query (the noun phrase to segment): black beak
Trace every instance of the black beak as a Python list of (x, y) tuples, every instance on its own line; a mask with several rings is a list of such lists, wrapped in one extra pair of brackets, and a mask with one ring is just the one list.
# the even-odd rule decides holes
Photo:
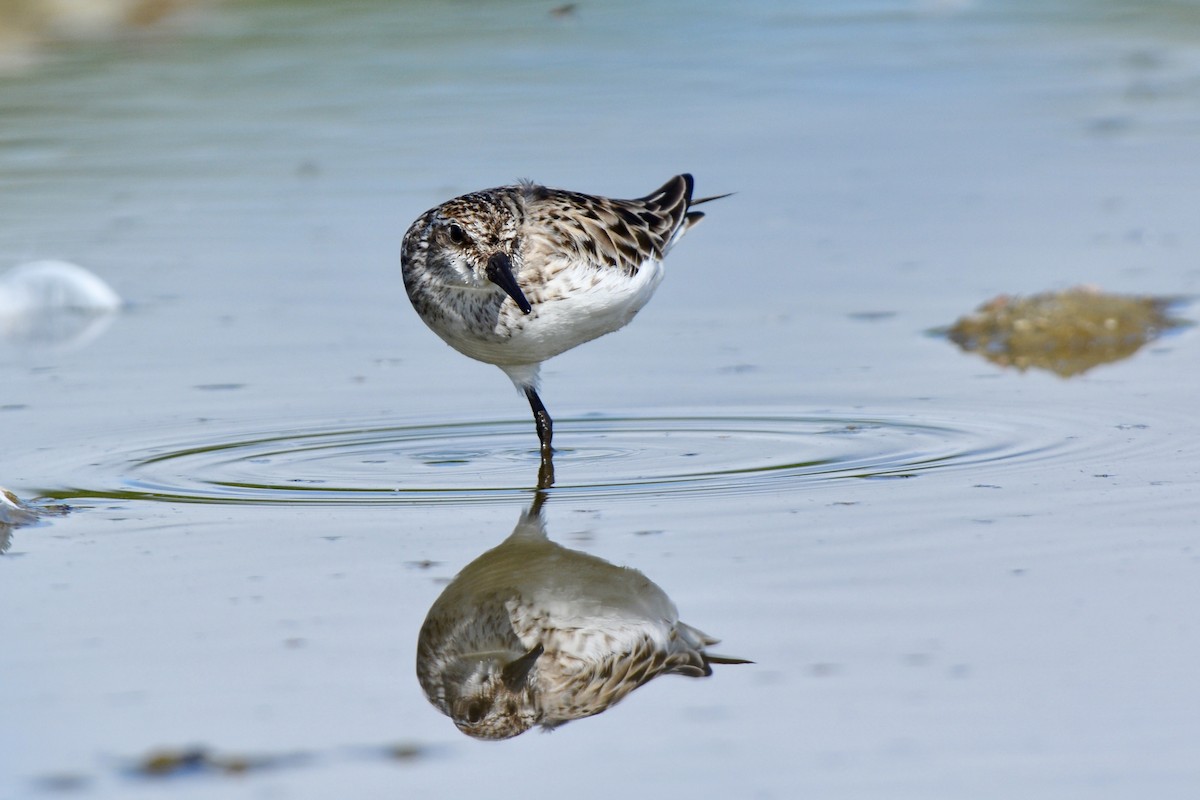
[(532, 307), (519, 287), (513, 274), (511, 262), (508, 256), (502, 252), (497, 252), (490, 257), (486, 269), (486, 277), (498, 286), (514, 301), (524, 314), (531, 313)]
[(539, 644), (528, 652), (506, 665), (502, 670), (501, 678), (506, 687), (515, 691), (524, 683), (529, 673), (544, 650), (543, 645)]

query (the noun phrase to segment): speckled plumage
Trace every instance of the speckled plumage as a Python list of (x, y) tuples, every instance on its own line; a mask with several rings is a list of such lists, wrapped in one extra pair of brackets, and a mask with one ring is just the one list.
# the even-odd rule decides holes
[(704, 652), (716, 640), (679, 621), (676, 607), (661, 589), (636, 570), (614, 566), (598, 558), (557, 545), (546, 538), (538, 503), (523, 517), (509, 538), (465, 567), (433, 605), (420, 631), (417, 655), (417, 673), (426, 696), (466, 734), (483, 739), (511, 738), (538, 724), (547, 729), (603, 711), (660, 674), (708, 677), (713, 663), (746, 663)]
[(662, 261), (674, 243), (704, 215), (691, 207), (706, 200), (692, 200), (693, 178), (686, 174), (674, 177), (651, 195), (635, 200), (617, 200), (549, 188), (529, 182), (467, 194), (427, 211), (412, 224), (404, 238), (402, 264), (405, 287), (415, 309), (428, 326), (451, 346), (472, 358), (499, 366), (529, 398), (536, 417), (544, 455), (549, 453), (550, 420), (537, 397), (539, 366), (544, 361), (582, 343), (623, 327), (647, 302), (662, 278)]

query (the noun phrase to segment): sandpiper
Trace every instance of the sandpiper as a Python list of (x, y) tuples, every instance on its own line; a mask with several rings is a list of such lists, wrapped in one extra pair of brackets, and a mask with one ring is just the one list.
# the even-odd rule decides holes
[(465, 355), (500, 367), (530, 402), (539, 438), (543, 468), (551, 463), (552, 420), (537, 392), (540, 363), (580, 344), (623, 327), (645, 305), (663, 277), (662, 259), (683, 234), (704, 216), (693, 207), (718, 197), (692, 200), (693, 176), (681, 173), (644, 198), (619, 200), (554, 189), (528, 182), (476, 192), (447, 201), (417, 218), (403, 238), (402, 273), (410, 301), (425, 323), (446, 342)]

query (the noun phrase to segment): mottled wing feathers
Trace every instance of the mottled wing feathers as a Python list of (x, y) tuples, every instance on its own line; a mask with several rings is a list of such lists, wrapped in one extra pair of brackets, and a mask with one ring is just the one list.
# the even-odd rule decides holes
[(700, 653), (679, 654), (666, 651), (650, 637), (641, 637), (627, 650), (615, 652), (608, 657), (597, 661), (560, 658), (559, 669), (542, 671), (540, 679), (543, 683), (541, 698), (543, 715), (539, 723), (545, 728), (554, 728), (566, 722), (600, 713), (617, 703), (635, 689), (662, 674), (673, 673), (696, 676), (707, 674)]
[(660, 675), (671, 674), (693, 677), (705, 677), (712, 674), (711, 663), (751, 663), (742, 660), (708, 656), (703, 650), (703, 645), (717, 641), (700, 633), (702, 644), (692, 636), (700, 632), (679, 622), (666, 641), (647, 632), (623, 638), (620, 644), (611, 643), (607, 657), (591, 659), (574, 658), (563, 652), (551, 652), (553, 666), (542, 667), (540, 675), (542, 712), (541, 725), (546, 728), (556, 727), (566, 722), (600, 713), (618, 702), (635, 689)]
[(642, 198), (631, 200), (616, 200), (528, 184), (524, 184), (528, 230), (537, 230), (551, 249), (582, 256), (594, 263), (612, 267), (633, 276), (649, 260), (661, 260), (683, 231), (702, 216), (699, 212), (689, 213), (693, 184), (692, 176), (684, 174), (673, 178), (656, 191)]

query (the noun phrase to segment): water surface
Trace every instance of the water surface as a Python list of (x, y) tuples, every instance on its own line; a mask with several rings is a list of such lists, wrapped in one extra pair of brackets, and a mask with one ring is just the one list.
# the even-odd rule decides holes
[[(773, 797), (1190, 797), (1200, 782), (1196, 607), (1200, 601), (1196, 333), (1187, 329), (1071, 379), (1001, 369), (928, 334), (1000, 293), (1030, 294), (1084, 284), (1136, 295), (1193, 296), (1199, 288), (1200, 50), (1190, 4), (901, 2), (585, 3), (556, 16), (548, 3), (262, 1), (205, 8), (134, 34), (47, 47), (33, 65), (0, 78), (0, 268), (43, 257), (67, 259), (102, 275), (128, 303), (99, 335), (79, 345), (0, 342), (0, 483), (23, 498), (71, 504), (72, 514), (15, 530), (1, 564), (0, 796), (125, 796), (158, 779), (137, 768), (172, 747), (198, 766), (152, 788), (197, 797), (459, 796), (493, 779), (531, 796), (609, 796), (614, 775), (656, 792)], [(399, 278), (399, 241), (412, 218), (452, 195), (525, 177), (587, 192), (638, 197), (680, 170), (695, 174), (700, 195), (730, 192), (671, 254), (663, 287), (629, 328), (548, 363), (542, 396), (556, 420), (557, 479), (544, 510), (553, 541), (653, 577), (689, 621), (722, 637), (721, 650), (756, 661), (696, 682), (666, 675), (603, 714), (499, 745), (466, 739), (424, 698), (413, 670), (418, 627), (449, 578), (507, 535), (532, 498), (538, 454), (527, 407), (500, 372), (449, 350), (411, 312)], [(239, 758), (270, 766), (226, 773)]]

